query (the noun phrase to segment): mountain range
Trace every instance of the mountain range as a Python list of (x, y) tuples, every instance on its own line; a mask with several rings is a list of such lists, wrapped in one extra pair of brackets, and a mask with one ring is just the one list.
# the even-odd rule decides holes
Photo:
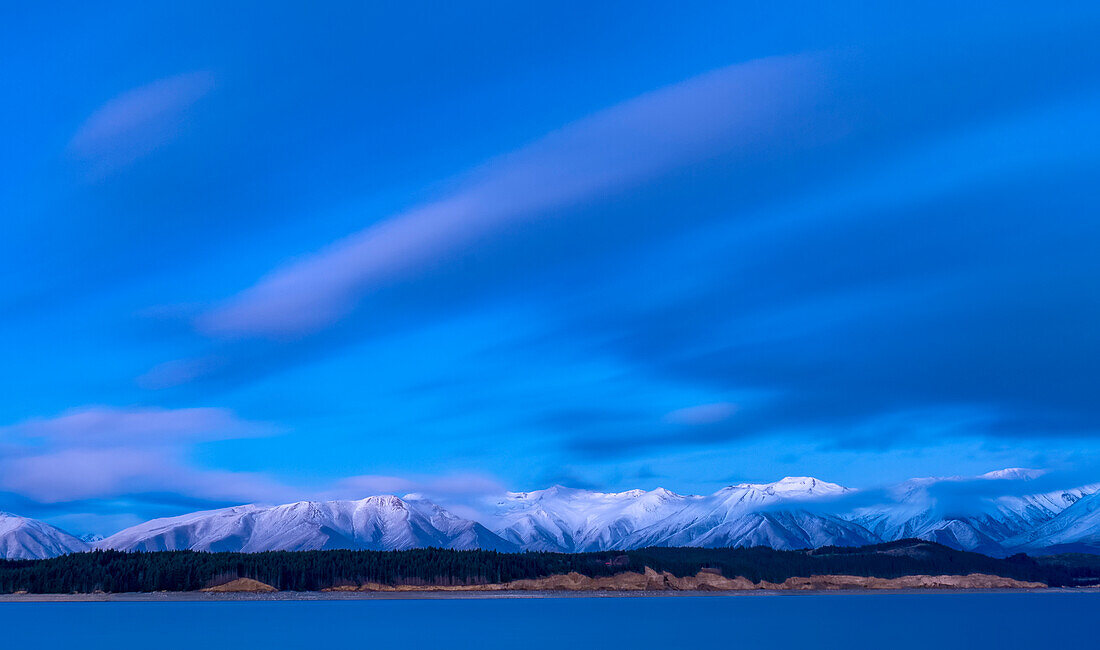
[(729, 547), (754, 546), (788, 549), (862, 545), (907, 538), (927, 539), (960, 549), (1001, 557), (1017, 552), (1100, 551), (1100, 484), (1020, 495), (991, 496), (1003, 481), (1016, 486), (1038, 478), (1038, 472), (1010, 468), (971, 479), (951, 478), (913, 479), (884, 491), (858, 491), (809, 477), (788, 477), (772, 483), (735, 484), (708, 495), (680, 495), (663, 488), (608, 493), (558, 486), (531, 492), (509, 492), (493, 502), (482, 522), (462, 518), (419, 496), (373, 496), (355, 501), (306, 501), (276, 506), (245, 505), (151, 520), (102, 539), (79, 539), (43, 522), (0, 513), (0, 556), (11, 559), (41, 558), (93, 549), (239, 551), (343, 549), (392, 550), (427, 547), (516, 551), (579, 552), (659, 546)]
[(0, 512), (0, 557), (7, 559), (37, 559), (90, 550), (90, 546), (82, 540), (44, 522), (7, 513)]
[(333, 549), (398, 550), (427, 547), (513, 551), (518, 549), (476, 522), (460, 518), (426, 500), (385, 495), (350, 501), (301, 502), (271, 507), (247, 505), (154, 520), (126, 529), (95, 543), (93, 547), (133, 551), (187, 550), (253, 552), (276, 550), (318, 550)]

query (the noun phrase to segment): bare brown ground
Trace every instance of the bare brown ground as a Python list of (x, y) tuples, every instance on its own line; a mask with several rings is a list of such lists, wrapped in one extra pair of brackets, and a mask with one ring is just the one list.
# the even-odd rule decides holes
[(938, 576), (918, 575), (889, 579), (839, 575), (828, 575), (790, 578), (781, 583), (761, 582), (755, 583), (743, 577), (727, 578), (715, 572), (703, 570), (694, 576), (678, 577), (666, 572), (657, 572), (647, 567), (642, 573), (628, 572), (606, 577), (588, 577), (574, 572), (541, 578), (482, 585), (451, 586), (387, 585), (369, 582), (359, 586), (339, 586), (324, 591), (399, 592), (554, 591), (737, 591), (760, 590), (860, 590), (921, 589), (1030, 589), (1047, 588), (1046, 584), (983, 574), (973, 574), (962, 576)]
[(254, 593), (279, 591), (275, 587), (250, 578), (238, 578), (227, 583), (203, 589), (200, 591), (207, 592), (249, 592)]
[(928, 593), (1035, 590), (1051, 593), (1065, 592), (1100, 593), (1100, 588), (1050, 589), (1044, 583), (1022, 581), (991, 575), (939, 576), (919, 575), (890, 579), (835, 575), (790, 578), (781, 583), (763, 581), (755, 583), (744, 578), (725, 578), (716, 572), (704, 570), (693, 576), (679, 577), (647, 568), (642, 572), (626, 572), (607, 577), (591, 578), (575, 573), (495, 584), (462, 586), (440, 586), (388, 585), (373, 583), (340, 586), (313, 592), (286, 592), (252, 579), (240, 578), (219, 586), (191, 592), (34, 594), (21, 593), (0, 594), (0, 602), (151, 602), (269, 600), (349, 600), (372, 599), (515, 598), (628, 596), (670, 596), (708, 593), (717, 597), (723, 594), (826, 593)]

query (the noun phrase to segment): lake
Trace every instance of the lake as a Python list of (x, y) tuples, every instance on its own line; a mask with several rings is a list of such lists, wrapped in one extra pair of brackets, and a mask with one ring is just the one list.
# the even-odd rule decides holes
[(225, 648), (508, 648), (570, 650), (581, 648), (750, 648), (817, 650), (868, 648), (915, 649), (944, 648), (1096, 648), (1100, 593), (756, 594), (650, 597), (603, 597), (369, 600), (352, 601), (0, 603), (0, 626), (5, 647), (107, 649), (150, 647), (157, 650)]

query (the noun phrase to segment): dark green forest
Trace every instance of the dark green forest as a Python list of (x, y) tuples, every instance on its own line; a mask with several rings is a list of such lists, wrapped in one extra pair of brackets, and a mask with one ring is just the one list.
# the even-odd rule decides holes
[(99, 551), (67, 555), (45, 560), (0, 560), (0, 592), (61, 593), (181, 591), (195, 590), (243, 577), (256, 579), (282, 590), (303, 591), (373, 582), (394, 585), (471, 585), (541, 577), (573, 571), (592, 577), (651, 568), (680, 576), (693, 575), (703, 568), (718, 570), (727, 577), (742, 576), (754, 581), (781, 582), (789, 577), (838, 574), (891, 578), (907, 575), (957, 575), (983, 573), (1062, 586), (1100, 583), (1100, 556), (1054, 556), (1035, 559), (1022, 554), (1001, 560), (919, 540), (900, 541), (856, 548), (827, 547), (802, 551), (779, 551), (768, 548), (650, 548), (637, 550), (570, 554), (537, 552), (501, 553), (490, 551), (458, 551), (432, 548), (401, 551), (342, 550), (244, 553), (178, 551), (145, 553), (139, 552)]

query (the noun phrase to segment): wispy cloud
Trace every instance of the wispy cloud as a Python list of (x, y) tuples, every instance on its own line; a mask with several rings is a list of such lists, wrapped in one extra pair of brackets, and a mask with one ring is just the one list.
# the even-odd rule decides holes
[(207, 72), (191, 72), (154, 81), (146, 85), (129, 90), (109, 100), (83, 122), (69, 143), (69, 154), (92, 165), (92, 176), (99, 176), (130, 163), (150, 153), (176, 136), (187, 109), (214, 88), (214, 76)]
[(53, 418), (33, 418), (0, 428), (0, 440), (8, 446), (0, 462), (0, 490), (8, 490), (42, 502), (56, 502), (92, 498), (108, 498), (137, 493), (173, 492), (201, 499), (244, 501), (290, 497), (293, 492), (274, 480), (257, 474), (206, 469), (193, 464), (188, 457), (191, 446), (198, 442), (270, 435), (279, 430), (270, 424), (247, 421), (224, 408), (127, 408), (96, 406), (71, 410)]
[(0, 504), (14, 501), (31, 510), (55, 510), (63, 504), (96, 512), (94, 518), (131, 516), (136, 511), (158, 515), (253, 502), (273, 504), (309, 499), (356, 499), (383, 494), (419, 494), (465, 516), (478, 516), (487, 498), (504, 493), (506, 488), (493, 477), (479, 472), (394, 476), (367, 474), (294, 485), (266, 473), (231, 471), (201, 466), (190, 458), (195, 443), (267, 435), (280, 431), (275, 425), (244, 420), (226, 408), (125, 408), (98, 406), (71, 410), (53, 418), (34, 418), (0, 428), (0, 443), (5, 444), (0, 461)]
[(700, 424), (710, 424), (723, 421), (731, 417), (736, 411), (736, 405), (728, 402), (718, 402), (682, 408), (667, 413), (663, 418), (666, 423), (695, 425)]
[[(881, 511), (882, 505), (906, 503), (911, 509), (902, 511), (914, 516), (925, 511), (932, 517), (975, 516), (995, 509), (1007, 499), (1041, 495), (1082, 488), (1090, 491), (1097, 485), (1097, 468), (1090, 463), (1088, 467), (1075, 468), (1071, 470), (1042, 470), (1013, 468), (995, 471), (976, 476), (942, 476), (915, 478), (901, 483), (875, 486), (849, 491), (826, 499), (801, 501), (799, 507), (808, 510), (830, 514), (854, 513), (864, 510)], [(783, 509), (784, 504), (775, 504), (765, 509)]]
[(252, 501), (293, 500), (295, 491), (268, 477), (254, 473), (213, 470), (196, 467), (174, 450), (125, 447), (72, 448), (8, 459), (0, 463), (0, 488), (18, 493), (36, 500), (49, 503), (94, 498), (113, 498), (138, 493), (162, 492), (184, 494), (194, 499), (215, 500), (243, 503)]
[(34, 418), (0, 428), (0, 439), (44, 438), (58, 443), (93, 446), (127, 444), (151, 445), (162, 444), (177, 444), (210, 440), (250, 437), (271, 434), (277, 429), (271, 425), (243, 420), (226, 408), (193, 408), (171, 409), (153, 407), (127, 408), (93, 406), (71, 410), (52, 418)]
[(372, 495), (385, 494), (403, 495), (413, 493), (436, 499), (477, 496), (502, 493), (506, 490), (499, 481), (486, 475), (463, 473), (438, 476), (410, 476), (362, 475), (347, 477), (340, 480), (329, 494), (331, 498), (357, 499)]
[(482, 519), (488, 510), (487, 505), (495, 498), (505, 493), (506, 487), (494, 477), (478, 473), (453, 473), (436, 476), (420, 475), (395, 476), (375, 475), (363, 475), (347, 477), (338, 481), (333, 488), (321, 493), (320, 498), (331, 499), (361, 499), (365, 497), (383, 494), (393, 494), (398, 496), (421, 497), (443, 506), (455, 514), (467, 518)]
[[(361, 296), (455, 250), (467, 247), (494, 232), (535, 220), (553, 218), (555, 211), (596, 196), (628, 188), (656, 175), (734, 148), (750, 155), (766, 148), (776, 130), (795, 127), (825, 89), (827, 73), (822, 57), (805, 55), (763, 59), (724, 68), (641, 96), (568, 125), (522, 149), (496, 159), (474, 173), (452, 195), (383, 220), (315, 254), (276, 271), (196, 320), (198, 329), (207, 335), (229, 337), (294, 337), (325, 328), (352, 311)], [(830, 137), (826, 128), (814, 137)]]

